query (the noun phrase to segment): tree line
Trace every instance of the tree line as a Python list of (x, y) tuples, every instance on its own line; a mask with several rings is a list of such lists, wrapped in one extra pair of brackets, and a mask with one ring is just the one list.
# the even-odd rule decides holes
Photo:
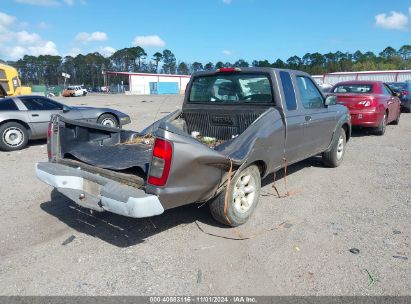
[(82, 84), (94, 87), (103, 85), (103, 71), (179, 74), (188, 75), (198, 71), (215, 69), (225, 67), (265, 67), (284, 68), (301, 70), (314, 75), (342, 71), (350, 71), (411, 69), (411, 45), (405, 45), (397, 50), (389, 46), (379, 53), (357, 51), (353, 53), (337, 51), (324, 54), (318, 53), (308, 53), (301, 57), (296, 55), (289, 58), (285, 61), (278, 59), (274, 61), (266, 60), (255, 60), (250, 63), (243, 59), (232, 62), (210, 62), (206, 63), (196, 62), (188, 63), (183, 61), (177, 62), (176, 58), (171, 50), (166, 49), (161, 52), (157, 52), (149, 56), (143, 48), (138, 46), (120, 49), (107, 58), (97, 52), (82, 55), (61, 57), (49, 55), (34, 56), (26, 55), (19, 60), (5, 62), (17, 68), (22, 81), (26, 85), (34, 85), (38, 84), (53, 85), (63, 84), (64, 80), (61, 75), (63, 72), (71, 75), (70, 83)]

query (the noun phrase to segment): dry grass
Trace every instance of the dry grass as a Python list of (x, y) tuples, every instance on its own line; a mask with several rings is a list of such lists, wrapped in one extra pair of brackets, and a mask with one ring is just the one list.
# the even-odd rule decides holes
[(151, 146), (154, 144), (154, 137), (151, 135), (147, 135), (143, 136), (137, 136), (129, 140), (122, 143), (119, 144), (121, 145), (132, 145), (143, 144)]

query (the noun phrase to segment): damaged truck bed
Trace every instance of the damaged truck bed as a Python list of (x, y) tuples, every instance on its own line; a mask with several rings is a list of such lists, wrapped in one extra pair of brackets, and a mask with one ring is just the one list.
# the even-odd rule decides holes
[(39, 178), (82, 206), (98, 211), (107, 211), (136, 218), (158, 215), (171, 208), (193, 203), (210, 202), (211, 213), (218, 221), (233, 226), (243, 224), (252, 214), (258, 203), (262, 178), (282, 168), (285, 158), (289, 165), (322, 152), (326, 166), (336, 167), (342, 162), (346, 145), (351, 133), (351, 126), (347, 108), (335, 104), (335, 97), (324, 97), (309, 75), (298, 71), (261, 68), (234, 69), (229, 68), (210, 72), (201, 72), (193, 75), (188, 85), (182, 109), (176, 111), (157, 121), (139, 133), (71, 120), (61, 116), (52, 116), (48, 136), (49, 163), (36, 163), (36, 173)]

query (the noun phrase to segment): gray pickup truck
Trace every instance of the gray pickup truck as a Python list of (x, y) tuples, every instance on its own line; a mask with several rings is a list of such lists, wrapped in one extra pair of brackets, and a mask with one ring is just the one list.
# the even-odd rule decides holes
[(188, 204), (209, 202), (211, 213), (215, 219), (227, 225), (236, 226), (246, 222), (257, 206), (261, 187), (261, 179), (285, 166), (322, 153), (325, 166), (336, 167), (340, 165), (344, 156), (346, 143), (351, 135), (350, 117), (347, 108), (337, 104), (334, 96), (325, 97), (308, 74), (299, 71), (265, 68), (225, 68), (210, 72), (199, 72), (192, 76), (187, 88), (182, 108), (157, 121), (140, 132), (129, 131), (72, 120), (56, 115), (51, 118), (48, 135), (49, 162), (36, 163), (35, 168), (38, 178), (51, 186), (81, 206), (102, 212), (107, 211), (134, 218), (148, 217), (162, 214), (165, 210)]

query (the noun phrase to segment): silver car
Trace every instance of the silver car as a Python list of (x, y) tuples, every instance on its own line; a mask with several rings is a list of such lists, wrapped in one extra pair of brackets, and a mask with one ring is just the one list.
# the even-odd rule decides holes
[(20, 96), (16, 97), (9, 97), (0, 99), (0, 150), (7, 151), (19, 150), (25, 147), (29, 140), (46, 138), (49, 121), (52, 114), (60, 114), (70, 119), (79, 120), (96, 123), (111, 127), (120, 127), (131, 122), (130, 117), (126, 114), (116, 110), (108, 108), (74, 107), (65, 105), (46, 97), (40, 96)]

